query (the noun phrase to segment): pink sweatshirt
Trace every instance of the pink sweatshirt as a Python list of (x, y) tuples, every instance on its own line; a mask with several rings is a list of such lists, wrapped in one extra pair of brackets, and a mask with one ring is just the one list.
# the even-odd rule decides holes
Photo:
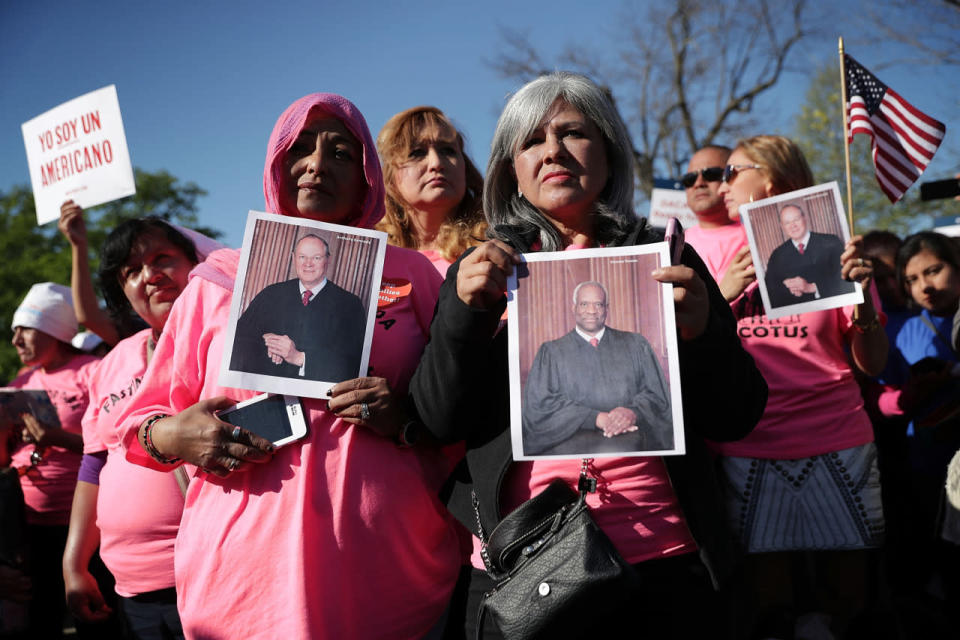
[(96, 367), (90, 382), (90, 402), (83, 419), (84, 453), (107, 450), (107, 462), (101, 472), (97, 505), (97, 525), (101, 533), (100, 554), (105, 564), (116, 579), (116, 590), (119, 595), (128, 597), (174, 586), (174, 545), (183, 509), (184, 500), (173, 474), (151, 470), (127, 461), (120, 443), (120, 437), (115, 420), (140, 386), (146, 367), (146, 347), (152, 330), (146, 329), (118, 343)]
[[(440, 453), (421, 446), (405, 449), (363, 427), (352, 426), (326, 411), (323, 400), (303, 399), (310, 426), (306, 438), (278, 450), (270, 461), (222, 479), (198, 471), (189, 488), (175, 553), (178, 606), (187, 638), (421, 638), (437, 621), (447, 605), (458, 570), (457, 535), (436, 494), (446, 466)], [(142, 420), (155, 413), (178, 413), (201, 399), (224, 395), (243, 401), (255, 392), (219, 387), (217, 381), (239, 252), (226, 250), (214, 253), (200, 266), (174, 306), (138, 395), (120, 418), (128, 459), (155, 467), (135, 438)], [(412, 251), (388, 247), (370, 361), (372, 375), (385, 377), (395, 391), (404, 392), (425, 344), (441, 279), (429, 261)], [(343, 121), (363, 145), (364, 174), (369, 186), (359, 215), (351, 224), (369, 229), (383, 216), (383, 184), (374, 144), (360, 113), (346, 99), (328, 94), (313, 94), (295, 102), (280, 118), (269, 141), (264, 180), (267, 211), (280, 211), (279, 185), (286, 181), (283, 158), (313, 108), (322, 110)]]
[[(27, 523), (42, 525), (68, 525), (81, 455), (58, 447), (47, 447), (44, 453), (42, 463), (20, 478), (27, 510)], [(88, 403), (88, 387), (93, 366), (99, 361), (97, 357), (86, 355), (77, 355), (61, 368), (45, 373), (39, 366), (26, 371), (13, 380), (8, 386), (26, 389), (43, 389), (47, 392), (57, 412), (62, 428), (73, 433), (81, 434), (81, 419)], [(16, 467), (28, 466), (36, 445), (31, 444), (20, 447), (12, 456), (12, 465)]]
[[(222, 479), (199, 471), (191, 483), (176, 548), (178, 606), (187, 637), (418, 638), (439, 618), (449, 598), (458, 566), (457, 538), (436, 496), (440, 485), (442, 459), (418, 448), (403, 449), (365, 428), (351, 426), (325, 411), (324, 401), (303, 399), (310, 421), (306, 439), (278, 450), (271, 461)], [(202, 277), (193, 277), (172, 311), (135, 404), (123, 422), (129, 459), (156, 467), (135, 440), (139, 424), (153, 413), (176, 413), (203, 399), (225, 394), (239, 401), (254, 396), (255, 391), (221, 388), (217, 383), (231, 292)], [(388, 247), (383, 280), (410, 284), (407, 293), (385, 308), (375, 330), (371, 359), (373, 374), (385, 376), (393, 389), (404, 390), (424, 344), (440, 279), (429, 262), (410, 251)], [(224, 259), (223, 252), (216, 252), (207, 263)]]

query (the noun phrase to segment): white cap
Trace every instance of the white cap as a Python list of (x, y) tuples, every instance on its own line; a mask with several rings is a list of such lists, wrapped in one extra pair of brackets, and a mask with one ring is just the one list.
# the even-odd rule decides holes
[(54, 283), (46, 282), (33, 285), (13, 315), (11, 328), (17, 327), (34, 328), (50, 335), (68, 344), (77, 332), (78, 325), (74, 311), (70, 288)]
[(75, 348), (88, 353), (92, 353), (103, 341), (101, 337), (90, 331), (83, 331), (76, 334), (70, 342)]

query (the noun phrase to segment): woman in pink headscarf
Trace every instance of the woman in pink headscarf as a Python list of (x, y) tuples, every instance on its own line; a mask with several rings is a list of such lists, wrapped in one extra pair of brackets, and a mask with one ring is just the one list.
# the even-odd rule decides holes
[[(333, 388), (329, 402), (304, 398), (310, 431), (303, 440), (278, 449), (246, 431), (234, 438), (233, 427), (216, 419), (214, 411), (256, 395), (251, 391), (222, 388), (217, 381), (239, 251), (216, 251), (196, 271), (171, 313), (137, 398), (120, 418), (129, 459), (157, 469), (172, 469), (182, 461), (198, 466), (189, 487), (174, 557), (178, 603), (185, 634), (194, 638), (380, 638), (422, 638), (437, 623), (450, 596), (458, 565), (457, 538), (437, 499), (432, 469), (442, 463), (435, 449), (399, 446), (414, 422), (406, 403), (407, 384), (425, 343), (440, 280), (430, 262), (413, 251), (387, 247), (382, 283), (394, 293), (381, 303), (371, 351), (371, 376), (339, 383)], [(269, 140), (263, 180), (267, 211), (370, 229), (383, 215), (383, 183), (375, 148), (363, 117), (349, 101), (332, 94), (312, 94), (293, 103), (280, 117)]]

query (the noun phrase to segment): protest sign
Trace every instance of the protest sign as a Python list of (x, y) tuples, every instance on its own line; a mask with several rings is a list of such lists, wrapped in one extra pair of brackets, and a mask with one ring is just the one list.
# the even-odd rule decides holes
[[(401, 283), (381, 283), (387, 240), (384, 232), (252, 211), (248, 217), (225, 338), (219, 382), (222, 386), (325, 399), (329, 390), (338, 382), (367, 375), (374, 328), (382, 308), (403, 295)], [(385, 300), (382, 285), (388, 285)]]
[(34, 196), (38, 225), (58, 219), (61, 205), (68, 198), (86, 208), (134, 194), (135, 188), (133, 172), (126, 141), (115, 86), (110, 85), (64, 103), (24, 123), (22, 129)]
[(687, 204), (685, 191), (665, 188), (654, 188), (651, 193), (648, 221), (651, 226), (665, 229), (667, 221), (671, 218), (676, 217), (685, 229), (696, 226), (698, 222), (696, 217)]
[(508, 278), (508, 338), (512, 453), (515, 460), (678, 455), (685, 454), (677, 336), (672, 284), (656, 282), (649, 273), (669, 262), (667, 242), (639, 246), (523, 254), (523, 261)]
[(837, 182), (830, 182), (739, 205), (740, 217), (746, 231), (763, 303), (767, 318), (772, 319), (863, 303), (863, 293), (860, 283), (843, 278), (841, 258), (850, 236)]

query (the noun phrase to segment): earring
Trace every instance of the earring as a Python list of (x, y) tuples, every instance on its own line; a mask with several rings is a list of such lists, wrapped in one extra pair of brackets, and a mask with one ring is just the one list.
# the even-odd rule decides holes
[(517, 193), (518, 197), (522, 199), (524, 197), (522, 192), (518, 185)]

